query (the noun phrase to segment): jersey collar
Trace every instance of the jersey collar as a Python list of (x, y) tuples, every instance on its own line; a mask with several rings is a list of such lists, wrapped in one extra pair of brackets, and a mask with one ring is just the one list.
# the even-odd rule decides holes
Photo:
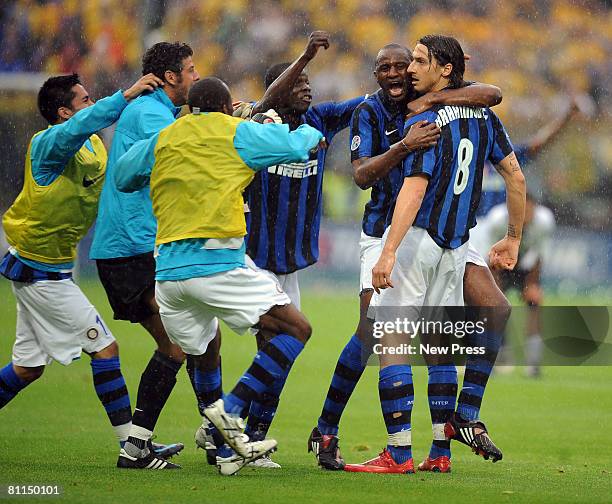
[(374, 95), (381, 104), (385, 112), (388, 116), (390, 118), (394, 117), (400, 114), (401, 112), (399, 108), (395, 102), (385, 95), (382, 89), (379, 89)]
[(164, 90), (160, 88), (156, 88), (154, 91), (147, 94), (152, 98), (160, 102), (168, 108), (172, 113), (175, 118), (179, 115), (182, 109), (181, 107), (176, 107), (172, 102)]

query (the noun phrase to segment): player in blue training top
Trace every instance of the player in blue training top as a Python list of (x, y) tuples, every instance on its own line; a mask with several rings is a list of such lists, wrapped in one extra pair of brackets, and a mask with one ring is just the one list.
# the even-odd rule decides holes
[[(176, 377), (185, 357), (180, 348), (169, 340), (160, 318), (154, 295), (155, 275), (154, 245), (156, 226), (148, 188), (128, 194), (119, 191), (113, 181), (116, 161), (139, 140), (147, 139), (174, 122), (186, 101), (189, 88), (199, 77), (192, 59), (192, 49), (186, 44), (161, 42), (154, 45), (145, 52), (142, 62), (143, 73), (152, 73), (165, 82), (163, 86), (150, 93), (146, 93), (126, 107), (117, 123), (108, 159), (108, 176), (102, 189), (90, 257), (96, 261), (99, 276), (116, 319), (139, 323), (155, 340), (157, 347), (143, 372), (139, 385), (132, 427), (126, 449), (141, 450), (150, 438), (163, 408), (176, 382)], [(219, 366), (215, 344), (210, 344), (213, 373)], [(181, 443), (169, 445), (170, 453), (179, 451), (184, 447)], [(211, 381), (211, 390), (220, 388)], [(188, 364), (188, 371), (193, 368)]]
[[(373, 298), (377, 321), (385, 321), (381, 307), (407, 307), (419, 312), (422, 306), (463, 306), (463, 277), (468, 250), (469, 230), (474, 225), (485, 158), (499, 165), (508, 189), (509, 226), (507, 236), (491, 249), (492, 266), (512, 269), (516, 262), (524, 215), (525, 201), (525, 181), (509, 140), (499, 120), (489, 109), (438, 105), (429, 111), (415, 116), (406, 123), (406, 128), (420, 120), (436, 123), (442, 130), (437, 146), (411, 154), (403, 162), (404, 179), (393, 210), (390, 228), (384, 233), (382, 254), (373, 270), (373, 286), (376, 290), (394, 287)], [(362, 464), (346, 465), (345, 470), (357, 472), (400, 473), (414, 472), (411, 449), (411, 414), (414, 397), (411, 368), (406, 357), (380, 351), (379, 393), (388, 436), (387, 448), (376, 458)], [(416, 91), (422, 93), (463, 86), (464, 52), (454, 38), (431, 35), (422, 38), (415, 48), (409, 70)], [(432, 412), (434, 440), (446, 443), (451, 438), (461, 441), (495, 461), (501, 459), (501, 454), (492, 443), (482, 422), (467, 422), (452, 413), (446, 424), (438, 424)], [(457, 374), (454, 365), (431, 367), (441, 374)], [(382, 342), (386, 349), (388, 337), (403, 343), (407, 342), (399, 334), (383, 336)], [(438, 446), (447, 459), (446, 464), (450, 466), (450, 446)], [(444, 401), (454, 401), (450, 394)]]
[[(438, 103), (453, 105), (491, 106), (501, 101), (501, 91), (495, 86), (475, 83), (461, 88), (428, 94), (419, 98), (413, 88), (407, 70), (412, 58), (411, 50), (397, 44), (389, 44), (381, 49), (377, 55), (374, 74), (381, 88), (357, 107), (352, 119), (350, 148), (355, 182), (363, 189), (371, 188), (371, 199), (365, 206), (360, 243), (360, 319), (356, 332), (341, 352), (317, 426), (312, 432), (309, 441), (309, 448), (314, 452), (320, 466), (326, 469), (339, 470), (345, 465), (338, 451), (338, 427), (342, 413), (362, 373), (371, 350), (372, 326), (367, 317), (367, 312), (373, 292), (371, 272), (380, 254), (387, 215), (394, 198), (393, 188), (402, 180), (401, 164), (408, 154), (420, 147), (432, 147), (439, 135), (439, 129), (434, 123), (418, 122), (405, 133), (404, 126), (406, 113), (420, 112)], [(488, 294), (493, 300), (497, 295), (499, 304), (506, 302), (485, 265), (469, 263), (469, 268), (484, 269), (483, 275), (466, 275), (470, 280), (465, 288), (466, 294), (476, 292), (481, 296)], [(436, 414), (445, 415), (437, 389), (443, 388), (445, 384), (434, 384), (427, 389), (436, 405)], [(476, 304), (480, 303), (472, 296), (470, 302)], [(477, 281), (479, 276), (486, 281)]]

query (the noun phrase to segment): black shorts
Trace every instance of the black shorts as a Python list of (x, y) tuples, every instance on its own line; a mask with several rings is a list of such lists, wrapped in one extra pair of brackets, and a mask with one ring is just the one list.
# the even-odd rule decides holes
[(105, 290), (116, 320), (126, 320), (138, 324), (156, 313), (146, 301), (150, 296), (154, 296), (155, 280), (155, 260), (152, 252), (124, 258), (96, 260), (99, 277)]

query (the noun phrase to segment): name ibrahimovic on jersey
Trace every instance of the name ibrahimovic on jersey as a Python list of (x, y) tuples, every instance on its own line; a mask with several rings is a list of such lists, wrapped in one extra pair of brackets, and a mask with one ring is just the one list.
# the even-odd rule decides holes
[(435, 121), (436, 125), (440, 128), (450, 123), (451, 121), (459, 119), (483, 119), (488, 120), (488, 115), (485, 109), (479, 108), (475, 108), (460, 106), (445, 106), (437, 111), (437, 118)]

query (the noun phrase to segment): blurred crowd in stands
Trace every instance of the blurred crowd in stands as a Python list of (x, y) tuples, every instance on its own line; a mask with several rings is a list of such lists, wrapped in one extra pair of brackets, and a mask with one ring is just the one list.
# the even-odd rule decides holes
[[(0, 0), (0, 72), (35, 72), (56, 73), (79, 72), (94, 96), (102, 96), (127, 83), (139, 72), (142, 49), (160, 40), (187, 41), (194, 49), (197, 68), (201, 75), (215, 74), (229, 82), (235, 99), (255, 99), (263, 93), (262, 77), (267, 65), (293, 59), (303, 49), (308, 34), (315, 29), (329, 30), (334, 44), (312, 62), (309, 72), (316, 101), (344, 99), (377, 89), (372, 74), (374, 58), (379, 47), (393, 41), (413, 47), (420, 36), (429, 33), (444, 33), (457, 37), (470, 57), (466, 77), (502, 87), (504, 102), (497, 108), (515, 141), (524, 141), (544, 123), (563, 112), (571, 96), (584, 97), (583, 103), (589, 103), (552, 147), (535, 161), (533, 170), (546, 199), (558, 207), (572, 207), (570, 214), (591, 226), (609, 226), (612, 185), (612, 143), (608, 141), (612, 117), (610, 94), (612, 74), (612, 10), (610, 1), (580, 0), (276, 0)], [(328, 181), (337, 193), (346, 192), (347, 202), (336, 196), (327, 213), (344, 215), (334, 204), (354, 208), (354, 200), (362, 195), (343, 186), (350, 171), (345, 155), (334, 155), (337, 179)], [(585, 194), (589, 197), (577, 201), (576, 194)]]

